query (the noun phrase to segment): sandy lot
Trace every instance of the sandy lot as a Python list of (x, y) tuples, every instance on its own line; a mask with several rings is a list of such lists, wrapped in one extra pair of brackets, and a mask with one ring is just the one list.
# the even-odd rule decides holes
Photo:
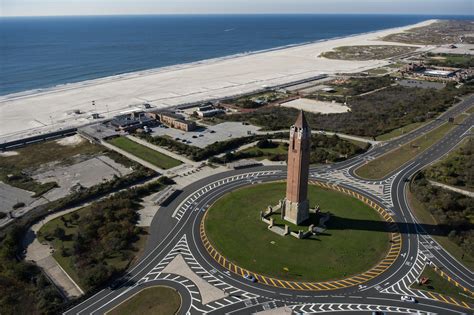
[(309, 112), (326, 114), (333, 113), (343, 113), (349, 111), (349, 107), (339, 103), (326, 102), (309, 99), (303, 98), (293, 100), (289, 102), (281, 104), (281, 106), (286, 107), (298, 109)]
[(33, 176), (34, 179), (42, 183), (56, 181), (59, 185), (59, 187), (47, 192), (43, 197), (51, 201), (64, 197), (71, 193), (71, 188), (78, 184), (84, 187), (91, 187), (104, 181), (111, 180), (115, 175), (120, 177), (131, 173), (132, 171), (122, 165), (117, 163), (107, 156), (97, 156), (72, 165), (62, 166), (56, 166), (49, 170), (40, 173)]
[[(322, 73), (331, 74), (342, 72), (347, 73), (359, 72), (385, 65), (388, 61), (350, 61), (332, 60), (318, 57), (321, 53), (340, 46), (363, 45), (390, 45), (394, 43), (384, 42), (376, 39), (392, 33), (397, 33), (413, 27), (431, 24), (433, 19), (418, 24), (316, 43), (229, 58), (223, 58), (109, 77), (60, 86), (44, 91), (25, 92), (0, 97), (0, 142), (8, 141), (73, 126), (79, 126), (91, 122), (90, 115), (93, 110), (92, 99), (96, 104), (96, 110), (103, 116), (111, 116), (149, 101), (155, 108), (163, 108), (185, 103), (219, 98), (258, 90), (265, 86), (273, 86), (313, 77)], [(74, 114), (74, 110), (80, 110), (81, 114)]]

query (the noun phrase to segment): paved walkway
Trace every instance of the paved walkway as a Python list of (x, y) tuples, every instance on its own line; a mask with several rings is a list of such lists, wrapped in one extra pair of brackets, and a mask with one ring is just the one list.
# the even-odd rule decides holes
[[(369, 139), (362, 137), (350, 135), (343, 134), (341, 133), (324, 131), (320, 130), (312, 130), (311, 133), (314, 134), (320, 134), (329, 136), (336, 135), (340, 138), (344, 139), (357, 141), (365, 143), (369, 143), (372, 145), (378, 144), (381, 141), (377, 141)], [(280, 133), (284, 133), (282, 132), (288, 133), (288, 130), (279, 130), (277, 131), (257, 131), (256, 134), (262, 135)]]
[(472, 198), (473, 196), (474, 198), (474, 192), (473, 192), (456, 187), (433, 181), (429, 181), (432, 185), (444, 188), (448, 190), (456, 192)]
[(54, 283), (64, 294), (68, 298), (74, 298), (80, 296), (85, 293), (82, 290), (66, 272), (62, 268), (52, 256), (53, 250), (49, 245), (40, 243), (36, 237), (38, 232), (43, 225), (52, 220), (66, 214), (77, 210), (83, 207), (83, 206), (78, 207), (55, 213), (46, 217), (41, 221), (35, 224), (28, 230), (23, 244), (26, 249), (25, 260), (34, 262), (45, 272)]

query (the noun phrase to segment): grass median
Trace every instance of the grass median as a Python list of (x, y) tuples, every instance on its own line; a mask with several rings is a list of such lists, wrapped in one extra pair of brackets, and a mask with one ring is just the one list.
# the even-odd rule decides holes
[(129, 139), (124, 137), (120, 137), (109, 140), (108, 142), (113, 145), (133, 155), (162, 169), (169, 169), (178, 166), (182, 164), (182, 162), (172, 158), (160, 152), (156, 151)]
[(168, 287), (158, 286), (156, 287), (146, 288), (122, 303), (110, 311), (105, 314), (109, 315), (168, 315), (177, 314), (181, 305), (181, 296), (177, 291)]
[(438, 293), (443, 295), (448, 296), (469, 304), (472, 305), (474, 304), (474, 298), (467, 292), (466, 292), (461, 288), (450, 282), (434, 271), (433, 267), (426, 266), (421, 275), (420, 278), (424, 277), (429, 279), (427, 283), (422, 285), (416, 282), (412, 284), (412, 288), (415, 289)]
[(387, 153), (376, 159), (371, 161), (357, 169), (355, 173), (362, 178), (375, 180), (383, 178), (417, 156), (434, 144), (463, 121), (468, 116), (464, 115), (460, 115), (455, 119), (454, 123), (445, 123), (433, 130), (398, 148)]

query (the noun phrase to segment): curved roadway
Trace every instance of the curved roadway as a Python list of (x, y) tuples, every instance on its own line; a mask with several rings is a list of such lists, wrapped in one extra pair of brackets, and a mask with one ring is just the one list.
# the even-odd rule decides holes
[[(127, 273), (126, 277), (111, 287), (104, 289), (68, 310), (65, 314), (103, 314), (144, 287), (153, 284), (163, 284), (174, 287), (182, 293), (183, 301), (182, 313), (248, 314), (283, 306), (291, 307), (294, 311), (305, 313), (332, 312), (361, 312), (382, 311), (397, 313), (427, 313), (456, 314), (473, 312), (458, 301), (416, 290), (410, 289), (410, 284), (417, 279), (424, 266), (430, 263), (442, 268), (449, 277), (468, 290), (473, 291), (473, 272), (464, 266), (443, 249), (417, 222), (412, 214), (406, 198), (407, 179), (424, 167), (437, 160), (454, 148), (468, 133), (474, 122), (474, 115), (470, 115), (463, 123), (452, 130), (440, 141), (392, 174), (381, 180), (371, 181), (360, 179), (354, 174), (354, 170), (366, 161), (379, 156), (439, 126), (449, 118), (465, 111), (474, 104), (474, 96), (471, 96), (432, 122), (404, 136), (372, 149), (361, 155), (349, 160), (331, 165), (313, 167), (310, 171), (311, 178), (348, 188), (381, 204), (390, 211), (403, 236), (401, 254), (386, 272), (367, 282), (342, 289), (323, 291), (302, 291), (273, 287), (258, 283), (251, 283), (223, 268), (208, 255), (201, 242), (199, 234), (199, 224), (207, 208), (221, 196), (237, 188), (262, 182), (286, 179), (286, 167), (260, 167), (241, 170), (234, 170), (211, 176), (185, 187), (180, 195), (167, 206), (160, 209), (151, 224), (149, 240), (143, 258)], [(226, 297), (202, 306), (202, 298), (195, 284), (183, 277), (162, 272), (163, 268), (177, 255), (181, 255), (191, 269), (205, 281), (225, 291)], [(413, 295), (418, 302), (414, 304), (400, 301), (400, 295)]]

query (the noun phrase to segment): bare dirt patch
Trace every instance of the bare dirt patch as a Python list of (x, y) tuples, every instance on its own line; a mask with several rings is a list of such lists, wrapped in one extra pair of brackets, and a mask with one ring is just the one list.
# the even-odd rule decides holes
[(328, 102), (313, 100), (311, 99), (301, 98), (299, 99), (293, 100), (289, 102), (280, 105), (284, 107), (293, 108), (306, 111), (308, 112), (325, 114), (336, 113), (344, 113), (350, 111), (349, 107), (345, 106), (344, 104), (333, 102)]

